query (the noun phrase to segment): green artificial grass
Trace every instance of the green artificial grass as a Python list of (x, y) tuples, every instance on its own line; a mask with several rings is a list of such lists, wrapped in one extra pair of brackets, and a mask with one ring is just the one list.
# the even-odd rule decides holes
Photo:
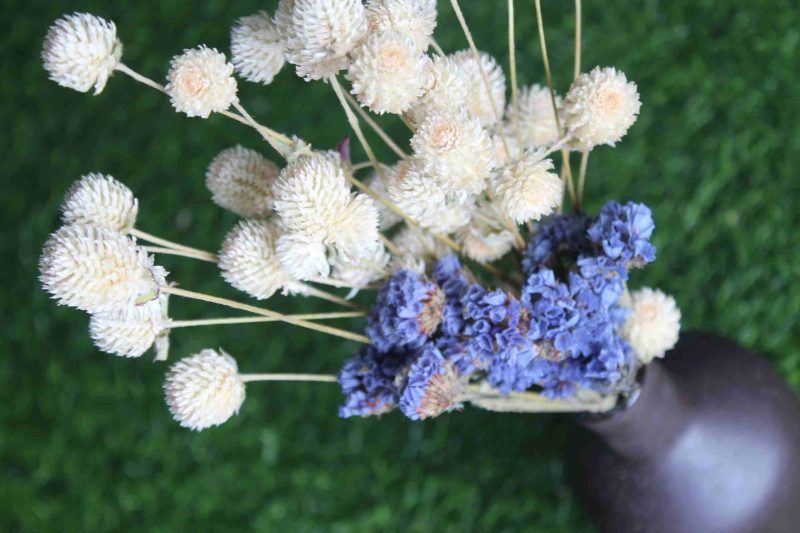
[[(270, 152), (251, 130), (220, 117), (189, 119), (174, 112), (165, 97), (117, 74), (100, 96), (76, 93), (49, 82), (38, 57), (47, 26), (61, 13), (84, 9), (116, 21), (125, 46), (124, 61), (152, 78), (163, 79), (170, 56), (202, 42), (228, 52), (228, 28), (236, 17), (274, 6), (274, 2), (9, 1), (3, 2), (0, 74), (3, 185), (0, 196), (2, 266), (0, 364), (0, 531), (204, 530), (318, 531), (583, 531), (592, 529), (564, 478), (562, 460), (568, 417), (493, 414), (471, 408), (424, 423), (411, 423), (397, 413), (370, 420), (339, 420), (335, 412), (341, 396), (336, 385), (252, 384), (241, 414), (222, 427), (196, 434), (182, 429), (170, 419), (161, 394), (164, 365), (100, 354), (89, 341), (85, 314), (53, 304), (38, 286), (36, 262), (43, 241), (58, 225), (58, 206), (65, 189), (84, 172), (102, 171), (122, 179), (140, 197), (140, 229), (202, 248), (215, 249), (236, 218), (213, 205), (203, 184), (205, 167), (218, 151), (236, 143)], [(796, 389), (800, 386), (800, 179), (800, 94), (797, 83), (800, 60), (800, 14), (794, 1), (672, 0), (585, 2), (584, 66), (615, 65), (639, 84), (643, 106), (640, 118), (617, 149), (600, 148), (591, 156), (587, 194), (589, 211), (611, 198), (644, 201), (654, 209), (659, 260), (635, 277), (634, 284), (656, 285), (675, 295), (683, 311), (685, 329), (702, 328), (725, 334), (762, 353)], [(175, 331), (171, 357), (175, 359), (205, 347), (223, 347), (238, 358), (243, 371), (335, 372), (356, 345), (274, 324)], [(255, 116), (279, 130), (299, 134), (320, 147), (334, 146), (349, 130), (328, 86), (304, 83), (287, 67), (269, 88), (241, 82), (241, 100)], [(543, 2), (556, 86), (565, 91), (571, 77), (573, 19), (571, 2)], [(479, 45), (507, 63), (505, 2), (462, 1)], [(522, 83), (544, 82), (534, 27), (533, 1), (517, 0), (519, 65)], [(162, 262), (185, 287), (246, 300), (223, 283), (212, 265), (165, 257)], [(449, 52), (466, 46), (448, 2), (442, 1), (437, 41)], [(225, 315), (226, 311), (175, 300), (172, 313), (179, 318)], [(269, 305), (291, 311), (331, 307), (277, 299)], [(392, 118), (383, 121), (399, 139), (406, 133)]]

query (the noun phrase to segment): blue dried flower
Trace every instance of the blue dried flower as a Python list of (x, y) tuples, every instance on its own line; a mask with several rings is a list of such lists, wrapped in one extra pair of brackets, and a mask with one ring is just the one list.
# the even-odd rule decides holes
[(445, 412), (462, 407), (459, 399), (462, 393), (465, 380), (461, 378), (452, 362), (446, 360), (440, 351), (433, 344), (428, 344), (420, 352), (416, 360), (410, 367), (404, 388), (400, 397), (399, 408), (407, 417), (413, 420), (424, 419), (437, 416)]
[(345, 404), (339, 408), (339, 416), (345, 418), (356, 416), (378, 415), (389, 411), (395, 407), (399, 400), (399, 391), (396, 384), (398, 378), (409, 365), (411, 357), (409, 352), (403, 350), (386, 353), (381, 353), (372, 346), (366, 346), (345, 363), (338, 376), (338, 380), (345, 396)]
[(603, 252), (606, 256), (627, 266), (642, 267), (655, 259), (655, 248), (649, 241), (655, 227), (650, 209), (643, 204), (629, 202), (624, 205), (613, 201), (606, 204), (601, 210), (597, 219), (588, 229), (589, 239), (602, 247)]
[(552, 217), (548, 222), (539, 224), (535, 232), (531, 234), (525, 253), (522, 260), (523, 270), (527, 276), (541, 268), (549, 268), (555, 271), (565, 270), (572, 266), (580, 255), (590, 253), (593, 246), (588, 237), (587, 230), (592, 220), (579, 214), (561, 215)]
[(448, 335), (456, 335), (460, 333), (463, 327), (463, 310), (461, 299), (468, 289), (469, 285), (462, 269), (462, 265), (456, 255), (448, 255), (437, 262), (433, 270), (433, 279), (443, 290), (445, 297), (444, 317), (441, 330)]

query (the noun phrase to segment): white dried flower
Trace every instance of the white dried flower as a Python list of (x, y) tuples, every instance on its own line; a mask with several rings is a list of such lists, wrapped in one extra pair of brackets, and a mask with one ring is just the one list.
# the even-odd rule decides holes
[(513, 247), (515, 240), (513, 233), (504, 227), (500, 222), (501, 213), (492, 203), (484, 202), (478, 207), (470, 225), (463, 228), (456, 234), (457, 241), (461, 246), (462, 252), (468, 257), (482, 264), (495, 261), (503, 257)]
[(245, 399), (246, 392), (245, 385), (238, 372), (236, 361), (222, 350), (205, 349), (198, 353), (179, 361), (172, 366), (166, 377), (164, 388), (166, 402), (173, 417), (183, 427), (198, 431), (221, 424), (237, 414)]
[(463, 109), (430, 113), (420, 125), (411, 140), (411, 145), (415, 155), (421, 162), (423, 171), (433, 177), (446, 192), (459, 195), (470, 194), (475, 195), (480, 193), (486, 188), (486, 182), (494, 166), (494, 150), (490, 139), (478, 120)]
[(495, 162), (498, 168), (505, 166), (520, 158), (524, 150), (520, 146), (513, 131), (510, 127), (506, 127), (505, 132), (505, 138), (499, 133), (495, 132), (491, 134), (491, 141), (494, 151)]
[(564, 109), (568, 130), (574, 138), (581, 149), (588, 150), (598, 145), (607, 144), (612, 146), (621, 139), (636, 120), (641, 106), (636, 84), (628, 81), (624, 73), (612, 67), (601, 68), (597, 67), (587, 74), (581, 74), (573, 83), (564, 100)]
[(284, 50), (273, 21), (266, 12), (262, 11), (252, 15), (239, 18), (231, 31), (231, 59), (237, 73), (248, 81), (269, 85), (285, 63)]
[(674, 347), (678, 340), (680, 329), (681, 313), (674, 299), (657, 289), (644, 288), (630, 293), (630, 313), (622, 329), (622, 334), (629, 342), (641, 361), (646, 365), (656, 358), (664, 357), (665, 353)]
[(187, 50), (172, 59), (167, 79), (166, 91), (169, 95), (174, 108), (190, 117), (199, 117), (206, 118), (213, 112), (226, 111), (237, 99), (237, 85), (233, 73), (233, 65), (229, 64), (224, 55), (215, 49), (202, 45), (196, 48)]
[(328, 277), (330, 273), (330, 266), (327, 259), (327, 250), (322, 237), (297, 233), (289, 233), (280, 236), (277, 243), (276, 252), (279, 261), (290, 275), (297, 280), (305, 280), (317, 277)]
[(367, 19), (370, 33), (377, 33), (389, 31), (397, 32), (407, 35), (412, 41), (416, 49), (420, 52), (425, 52), (431, 43), (433, 33), (436, 26), (436, 0), (370, 0), (367, 5)]
[(417, 49), (409, 36), (395, 32), (383, 32), (370, 35), (364, 43), (354, 50), (352, 55), (353, 59), (347, 73), (347, 79), (352, 82), (352, 91), (361, 105), (368, 108), (376, 114), (391, 113), (399, 114), (407, 110), (421, 96), (427, 77), (426, 67), (428, 60)]
[(267, 299), (279, 290), (283, 290), (284, 294), (299, 292), (299, 288), (277, 258), (276, 247), (279, 232), (272, 222), (251, 220), (241, 222), (225, 236), (219, 256), (219, 265), (224, 279), (233, 286), (258, 299)]
[(427, 78), (423, 95), (417, 103), (406, 113), (413, 123), (420, 124), (428, 114), (439, 111), (456, 109), (468, 106), (470, 97), (470, 79), (467, 74), (454, 59), (448, 56), (437, 56), (427, 61)]
[[(559, 139), (558, 128), (549, 89), (535, 84), (530, 86), (522, 88), (519, 94), (519, 112), (520, 132), (524, 148), (543, 148), (551, 145)], [(515, 133), (513, 121), (514, 108), (513, 103), (508, 106), (507, 115), (511, 121), (506, 130), (507, 134)], [(562, 99), (556, 95), (556, 106), (560, 113)]]
[(308, 80), (322, 79), (334, 75), (339, 71), (347, 68), (349, 61), (348, 54), (365, 38), (367, 31), (366, 13), (361, 0), (281, 0), (276, 11), (274, 21), (285, 50), (287, 60), (296, 66), (297, 75)]
[(355, 288), (362, 288), (377, 280), (384, 278), (387, 273), (387, 267), (390, 257), (383, 246), (378, 246), (372, 254), (353, 260), (344, 257), (339, 254), (334, 254), (330, 261), (332, 269), (332, 277), (345, 282)]
[(273, 187), (278, 177), (280, 170), (274, 163), (255, 151), (237, 145), (222, 151), (213, 159), (206, 172), (206, 185), (212, 194), (212, 199), (216, 204), (233, 212), (244, 218), (265, 217), (271, 214), (273, 206)]
[(49, 78), (62, 86), (86, 93), (94, 86), (94, 95), (102, 92), (109, 78), (120, 63), (122, 52), (122, 43), (117, 39), (115, 23), (87, 13), (75, 13), (56, 20), (49, 29), (44, 41), (42, 55), (44, 67), (49, 74)]
[[(379, 216), (379, 226), (380, 230), (386, 230), (391, 228), (402, 221), (402, 217), (392, 210), (387, 207), (382, 203), (376, 202), (375, 204), (378, 210)], [(388, 193), (385, 186), (384, 182), (380, 177), (378, 173), (373, 171), (372, 175), (364, 183), (382, 197), (388, 197)]]
[(519, 224), (532, 220), (536, 221), (554, 211), (561, 201), (563, 194), (563, 183), (559, 176), (553, 172), (553, 162), (549, 159), (542, 159), (542, 151), (535, 151), (528, 154), (522, 159), (504, 167), (497, 172), (492, 185), (496, 203), (505, 213)]
[(375, 200), (364, 194), (358, 194), (353, 196), (344, 211), (340, 220), (329, 228), (329, 232), (326, 241), (334, 246), (337, 252), (347, 260), (352, 261), (372, 255), (380, 245), (379, 215)]
[(168, 295), (162, 293), (158, 298), (144, 304), (114, 311), (92, 315), (89, 324), (90, 335), (98, 349), (104, 352), (123, 357), (140, 357), (156, 343), (157, 354), (156, 360), (165, 360), (168, 347), (169, 319), (167, 315), (167, 301)]
[(75, 224), (62, 227), (50, 236), (45, 244), (39, 264), (41, 281), (45, 289), (62, 305), (68, 305), (92, 313), (106, 312), (153, 300), (158, 296), (159, 288), (164, 285), (165, 271), (160, 267), (154, 266), (152, 257), (132, 239), (118, 232), (93, 226)]
[(465, 73), (469, 81), (469, 93), (468, 110), (480, 120), (482, 126), (489, 127), (498, 123), (498, 114), (502, 114), (506, 106), (506, 79), (501, 67), (493, 57), (484, 52), (479, 52), (480, 61), (489, 83), (490, 90), (488, 90), (484, 81), (479, 64), (471, 50), (467, 49), (450, 55)]
[(387, 190), (389, 197), (398, 208), (423, 227), (442, 233), (450, 233), (470, 223), (473, 207), (473, 197), (468, 195), (461, 197), (454, 195), (450, 195), (439, 185), (437, 181), (423, 171), (421, 163), (414, 159), (407, 159), (399, 162), (393, 169), (387, 185)]
[(430, 233), (416, 228), (406, 226), (399, 231), (392, 241), (400, 252), (399, 256), (393, 258), (391, 267), (393, 271), (402, 269), (411, 270), (420, 274), (424, 274), (427, 268), (439, 259), (453, 253), (449, 247)]
[(129, 188), (111, 176), (93, 173), (84, 176), (72, 185), (65, 195), (61, 208), (63, 221), (67, 224), (84, 224), (96, 226), (119, 232), (126, 233), (133, 229), (138, 214), (138, 202)]

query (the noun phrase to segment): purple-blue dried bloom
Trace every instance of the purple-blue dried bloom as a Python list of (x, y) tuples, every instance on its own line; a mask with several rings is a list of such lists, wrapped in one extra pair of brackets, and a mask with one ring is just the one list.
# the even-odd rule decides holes
[(623, 205), (613, 201), (608, 203), (602, 208), (596, 221), (589, 227), (587, 232), (591, 241), (600, 246), (606, 256), (627, 266), (642, 267), (655, 259), (655, 248), (649, 241), (655, 226), (650, 209), (643, 204), (629, 202)]
[(463, 327), (463, 312), (461, 300), (468, 289), (469, 285), (463, 271), (462, 266), (457, 256), (451, 254), (439, 260), (435, 265), (433, 271), (433, 279), (443, 290), (445, 297), (444, 317), (441, 327), (443, 333), (447, 335), (458, 335)]
[(528, 275), (543, 267), (558, 271), (570, 267), (576, 260), (579, 255), (591, 253), (592, 245), (588, 238), (587, 230), (591, 221), (582, 214), (553, 216), (549, 221), (538, 225), (536, 230), (529, 238), (528, 244), (522, 260), (523, 271)]
[(461, 404), (458, 400), (462, 393), (464, 380), (460, 377), (453, 364), (445, 359), (441, 352), (433, 344), (428, 344), (423, 347), (414, 363), (409, 368), (407, 378), (399, 400), (399, 408), (409, 419), (416, 420), (430, 418), (451, 410), (461, 408)]
[(399, 400), (399, 391), (396, 384), (398, 378), (408, 366), (411, 355), (406, 351), (395, 351), (387, 353), (381, 353), (372, 346), (366, 346), (346, 362), (338, 375), (338, 379), (345, 397), (345, 404), (339, 408), (339, 416), (344, 417), (378, 415), (389, 411), (395, 407)]

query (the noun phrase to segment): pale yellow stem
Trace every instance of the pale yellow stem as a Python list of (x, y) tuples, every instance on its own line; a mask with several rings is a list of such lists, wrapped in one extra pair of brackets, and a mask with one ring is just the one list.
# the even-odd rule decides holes
[(617, 401), (617, 396), (602, 396), (594, 394), (584, 399), (579, 396), (566, 400), (554, 400), (534, 392), (512, 392), (508, 394), (504, 394), (484, 384), (469, 384), (463, 399), (479, 407), (492, 411), (503, 412), (605, 412), (615, 408)]
[(213, 263), (217, 263), (218, 261), (217, 257), (212, 255), (199, 254), (194, 252), (190, 252), (185, 250), (179, 250), (172, 248), (149, 246), (142, 246), (147, 252), (155, 254), (178, 256)]
[(290, 382), (324, 382), (333, 383), (337, 382), (337, 377), (333, 375), (321, 374), (300, 374), (278, 373), (271, 373), (267, 374), (240, 374), (239, 377), (244, 382), (267, 381)]
[[(221, 325), (231, 325), (257, 323), (267, 323), (280, 321), (279, 319), (260, 316), (253, 316), (251, 317), (239, 317), (206, 319), (184, 320), (174, 320), (169, 322), (168, 328), (173, 329), (187, 327), (191, 327)], [(313, 320), (325, 320), (347, 318), (358, 318), (366, 315), (362, 312), (354, 312), (324, 313), (298, 314), (286, 315), (294, 319)]]
[(590, 151), (583, 151), (581, 155), (579, 172), (578, 187), (578, 206), (580, 207), (582, 204), (584, 192), (584, 188), (586, 176), (588, 162)]
[[(233, 101), (234, 108), (243, 116), (249, 125), (258, 131), (265, 140), (286, 159), (289, 159), (290, 154), (295, 150), (297, 144), (294, 140), (259, 123), (248, 113), (238, 100)], [(226, 117), (230, 113), (225, 111)]]
[(402, 159), (407, 157), (407, 154), (397, 145), (380, 125), (372, 119), (369, 115), (356, 101), (349, 93), (345, 92), (344, 94), (350, 105), (370, 127), (384, 142), (396, 155)]
[(508, 0), (508, 39), (510, 70), (512, 97), (513, 117), (516, 139), (520, 150), (523, 146), (523, 141), (521, 132), (517, 72), (515, 37), (515, 23), (514, 0)]
[(132, 228), (129, 233), (133, 236), (141, 240), (150, 242), (165, 247), (197, 254), (209, 257), (216, 257), (213, 253), (177, 243), (158, 237), (135, 228)]
[(582, 4), (581, 0), (575, 0), (576, 19), (575, 36), (575, 45), (574, 68), (574, 79), (576, 79), (580, 76), (581, 62), (582, 34)]
[(437, 42), (435, 39), (431, 38), (431, 45), (434, 49), (435, 52), (440, 56), (444, 56), (446, 55), (441, 47)]
[(338, 296), (308, 285), (304, 285), (303, 289), (310, 296), (341, 305), (353, 309), (364, 311), (360, 306), (352, 302)]

